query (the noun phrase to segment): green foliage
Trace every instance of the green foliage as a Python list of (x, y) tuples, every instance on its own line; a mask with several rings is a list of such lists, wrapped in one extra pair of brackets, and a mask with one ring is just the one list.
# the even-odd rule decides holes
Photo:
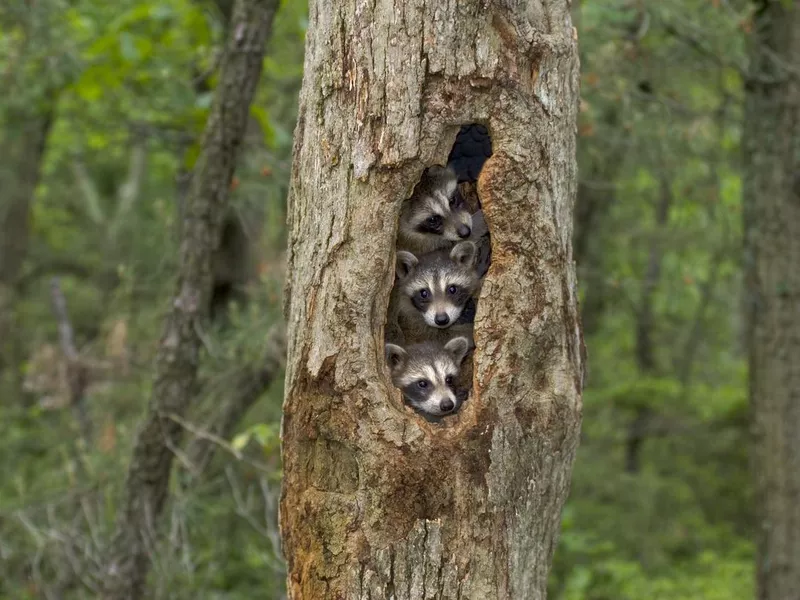
[[(751, 497), (747, 457), (747, 395), (739, 310), (740, 181), (738, 168), (744, 51), (743, 24), (748, 16), (733, 3), (693, 3), (680, 0), (666, 3), (584, 2), (579, 10), (583, 76), (578, 170), (591, 189), (604, 190), (589, 231), (589, 252), (579, 258), (582, 304), (595, 325), (586, 341), (589, 357), (589, 383), (584, 395), (583, 432), (550, 584), (550, 597), (558, 600), (750, 598), (753, 590), (753, 549), (750, 543)], [(631, 451), (637, 455), (638, 471), (628, 472)], [(634, 429), (642, 436), (639, 446), (630, 445)], [(593, 199), (579, 193), (578, 203)]]
[[(734, 599), (752, 596), (751, 495), (747, 465), (747, 401), (738, 296), (741, 194), (738, 168), (744, 54), (750, 9), (735, 2), (582, 2), (576, 11), (583, 72), (578, 163), (584, 188), (604, 193), (588, 230), (587, 252), (578, 262), (584, 320), (595, 324), (587, 336), (590, 370), (584, 401), (583, 436), (550, 583), (550, 597), (557, 600)], [(65, 598), (93, 597), (91, 572), (75, 582), (67, 556), (86, 555), (95, 562), (112, 527), (134, 434), (150, 393), (153, 360), (177, 265), (180, 179), (197, 159), (200, 137), (211, 105), (225, 26), (214, 2), (183, 0), (39, 0), (0, 4), (0, 143), (20, 135), (18, 125), (57, 107), (30, 222), (31, 238), (13, 312), (15, 365), (0, 372), (0, 418), (5, 426), (0, 448), (0, 598), (38, 598), (59, 589)], [(188, 467), (182, 448), (151, 584), (155, 598), (280, 598), (284, 575), (275, 541), (274, 511), (280, 473), (278, 450), (282, 390), (279, 378), (217, 449), (215, 460), (200, 474)], [(250, 227), (261, 277), (250, 284), (248, 305), (231, 307), (226, 319), (205, 330), (201, 389), (190, 425), (201, 430), (228, 401), (242, 368), (258, 363), (267, 331), (280, 316), (280, 255), (285, 243), (285, 204), (307, 16), (305, 1), (283, 0), (276, 21), (232, 195), (237, 216)], [(95, 435), (87, 444), (70, 409), (49, 407), (50, 393), (22, 385), (42, 369), (34, 358), (47, 343), (58, 348), (58, 325), (50, 308), (50, 276), (59, 275), (80, 353), (96, 362), (119, 360), (127, 367), (96, 379), (85, 395)], [(630, 428), (641, 414), (649, 415), (636, 473), (625, 471)], [(652, 342), (652, 364), (643, 362), (640, 329), (644, 325)], [(124, 356), (112, 351), (124, 331)], [(664, 219), (657, 208), (667, 201)]]
[[(17, 367), (10, 369), (0, 360), (0, 416), (5, 428), (0, 444), (0, 598), (95, 597), (97, 566), (113, 526), (135, 431), (150, 395), (153, 362), (177, 267), (181, 173), (193, 165), (213, 95), (225, 27), (212, 3), (188, 0), (40, 0), (0, 5), (0, 81), (6, 93), (0, 101), (0, 143), (16, 134), (15, 125), (40, 114), (55, 101), (56, 111), (30, 221), (30, 240), (13, 314)], [(171, 506), (165, 518), (166, 540), (156, 552), (151, 584), (154, 598), (280, 598), (285, 576), (274, 537), (279, 468), (277, 437), (282, 393), (280, 375), (216, 449), (214, 460), (199, 474), (179, 457)], [(277, 16), (261, 86), (251, 111), (253, 123), (231, 192), (237, 216), (248, 225), (253, 263), (261, 275), (248, 283), (248, 304), (231, 306), (227, 318), (208, 327), (200, 373), (202, 387), (188, 425), (201, 433), (235, 395), (234, 385), (245, 368), (254, 369), (263, 355), (265, 335), (280, 316), (286, 196), (297, 93), (302, 73), (306, 2), (287, 0)], [(94, 369), (84, 397), (94, 432), (91, 441), (82, 440), (74, 412), (60, 404), (66, 390), (57, 373), (64, 364), (50, 298), (50, 277), (58, 276), (81, 357)], [(69, 556), (80, 557), (89, 567), (77, 578)], [(195, 435), (187, 432), (184, 451), (190, 452)], [(230, 445), (243, 434), (250, 443)]]

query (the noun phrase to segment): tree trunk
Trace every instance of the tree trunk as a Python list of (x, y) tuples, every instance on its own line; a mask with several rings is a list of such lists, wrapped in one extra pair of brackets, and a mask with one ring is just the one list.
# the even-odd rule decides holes
[[(656, 345), (653, 338), (655, 333), (654, 304), (653, 297), (660, 279), (664, 249), (664, 235), (668, 222), (670, 207), (673, 201), (670, 180), (665, 176), (661, 178), (658, 203), (655, 208), (655, 222), (656, 230), (652, 233), (646, 268), (642, 278), (642, 289), (635, 317), (635, 350), (636, 364), (641, 378), (658, 376)], [(638, 473), (640, 466), (640, 455), (653, 414), (652, 408), (648, 403), (649, 397), (640, 397), (633, 420), (628, 427), (625, 457), (625, 468), (628, 473)]]
[(249, 108), (260, 77), (266, 41), (277, 5), (277, 0), (237, 0), (218, 87), (187, 198), (180, 253), (180, 268), (176, 292), (160, 343), (156, 366), (156, 374), (148, 414), (136, 440), (129, 469), (116, 532), (108, 553), (104, 599), (137, 599), (142, 597), (155, 537), (155, 526), (166, 502), (173, 454), (180, 445), (182, 431), (179, 420), (183, 418), (196, 392), (197, 372), (201, 343), (201, 330), (206, 316), (211, 284), (211, 259), (228, 201), (228, 191), (248, 118)]
[[(543, 599), (580, 430), (583, 351), (571, 247), (573, 206), (576, 189), (575, 133), (578, 86), (577, 43), (566, 2), (408, 0), (402, 4), (311, 1), (305, 70), (295, 141), (289, 212), (289, 272), (286, 288), (288, 351), (283, 428), (284, 474), (280, 518), (291, 600), (350, 599)], [(384, 329), (394, 273), (394, 246), (400, 209), (427, 165), (444, 164), (461, 125), (475, 122), (489, 126), (494, 151), (479, 177), (478, 188), (492, 238), (492, 264), (482, 288), (476, 317), (473, 392), (463, 409), (440, 424), (429, 423), (404, 406), (383, 362)]]
[[(28, 250), (29, 226), (31, 208), (40, 177), (48, 136), (52, 125), (55, 102), (54, 96), (49, 96), (40, 103), (39, 113), (25, 112), (9, 115), (0, 140), (0, 154), (3, 158), (0, 167), (0, 377), (5, 368), (18, 370), (19, 357), (15, 349), (15, 336), (13, 328), (18, 279)], [(17, 392), (21, 392), (20, 378), (14, 375)]]
[(744, 133), (745, 163), (744, 199), (746, 299), (748, 318), (750, 389), (754, 437), (753, 464), (757, 518), (757, 597), (762, 600), (780, 600), (800, 597), (800, 418), (800, 228), (800, 80), (797, 60), (800, 55), (800, 1), (789, 2), (760, 2), (755, 18), (751, 50), (751, 77), (747, 84)]

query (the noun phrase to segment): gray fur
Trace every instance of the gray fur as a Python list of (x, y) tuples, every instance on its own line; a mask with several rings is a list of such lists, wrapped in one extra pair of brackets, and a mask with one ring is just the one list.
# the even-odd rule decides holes
[(439, 417), (457, 412), (463, 400), (463, 396), (457, 393), (456, 388), (461, 370), (461, 364), (471, 344), (465, 337), (457, 337), (444, 344), (429, 341), (404, 347), (390, 343), (385, 345), (385, 356), (390, 369), (393, 384), (402, 391), (405, 401), (424, 414), (434, 417)]
[[(470, 237), (472, 228), (472, 218), (467, 207), (458, 193), (457, 175), (452, 169), (436, 165), (429, 168), (424, 172), (411, 197), (405, 201), (401, 212), (398, 235), (398, 249), (407, 250), (417, 255), (442, 248), (449, 248), (454, 243)], [(441, 217), (441, 226), (437, 232), (421, 231), (427, 219), (432, 217)]]
[(457, 323), (468, 301), (472, 298), (480, 283), (475, 266), (476, 248), (472, 242), (460, 242), (450, 250), (437, 250), (417, 257), (407, 252), (398, 252), (397, 269), (398, 278), (391, 295), (387, 331), (392, 328), (392, 336), (397, 336), (397, 329), (401, 330), (405, 340), (432, 338), (437, 329), (446, 329)]

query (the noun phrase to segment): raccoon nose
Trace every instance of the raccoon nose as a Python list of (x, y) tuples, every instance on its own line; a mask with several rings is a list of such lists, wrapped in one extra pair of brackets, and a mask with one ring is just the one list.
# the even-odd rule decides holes
[(463, 224), (458, 227), (457, 232), (458, 236), (463, 239), (465, 239), (469, 237), (471, 233), (471, 228), (465, 224)]
[(455, 403), (450, 399), (443, 399), (440, 403), (440, 410), (443, 412), (448, 412), (452, 411), (455, 407)]
[(434, 320), (436, 325), (441, 326), (447, 325), (449, 322), (449, 316), (445, 313), (438, 313), (440, 314), (436, 314)]

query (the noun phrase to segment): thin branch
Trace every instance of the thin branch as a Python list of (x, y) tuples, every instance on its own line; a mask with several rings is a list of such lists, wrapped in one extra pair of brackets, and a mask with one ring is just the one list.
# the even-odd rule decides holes
[(147, 159), (147, 140), (145, 135), (135, 135), (129, 161), (128, 174), (125, 181), (118, 189), (117, 208), (113, 219), (109, 226), (108, 235), (109, 239), (113, 239), (122, 223), (139, 197), (145, 176)]
[(100, 194), (92, 178), (83, 162), (78, 158), (74, 158), (71, 162), (71, 166), (76, 183), (82, 195), (84, 203), (85, 213), (95, 225), (100, 226), (105, 223), (105, 217)]
[[(644, 376), (651, 375), (657, 371), (653, 334), (654, 323), (653, 312), (653, 295), (660, 278), (664, 248), (663, 233), (668, 223), (669, 211), (674, 199), (670, 181), (666, 176), (662, 176), (660, 182), (660, 194), (655, 216), (656, 228), (648, 253), (648, 260), (638, 309), (636, 313), (636, 362), (640, 373)], [(652, 412), (649, 406), (643, 405), (638, 408), (635, 416), (628, 429), (626, 445), (626, 472), (635, 473), (639, 470), (639, 452), (645, 438)]]
[(250, 408), (266, 390), (284, 366), (286, 349), (285, 328), (283, 322), (273, 326), (267, 336), (264, 353), (258, 365), (245, 367), (238, 373), (234, 382), (230, 387), (231, 391), (226, 402), (202, 435), (197, 435), (187, 450), (190, 462), (195, 468), (202, 472), (211, 461), (216, 448), (222, 447), (241, 459), (240, 453), (231, 447), (226, 440), (230, 438), (238, 424)]
[(709, 59), (719, 67), (734, 69), (745, 81), (748, 77), (748, 72), (745, 66), (736, 62), (727, 60), (710, 48), (708, 48), (700, 38), (696, 37), (684, 29), (679, 29), (674, 23), (664, 23), (664, 30), (668, 34), (683, 42), (700, 55)]
[(89, 417), (85, 399), (85, 393), (88, 382), (88, 371), (80, 357), (75, 346), (73, 328), (69, 319), (66, 301), (57, 278), (53, 278), (51, 282), (51, 296), (53, 313), (57, 320), (61, 347), (66, 359), (70, 398), (70, 402), (76, 417), (83, 440), (89, 445), (91, 439), (91, 422)]

